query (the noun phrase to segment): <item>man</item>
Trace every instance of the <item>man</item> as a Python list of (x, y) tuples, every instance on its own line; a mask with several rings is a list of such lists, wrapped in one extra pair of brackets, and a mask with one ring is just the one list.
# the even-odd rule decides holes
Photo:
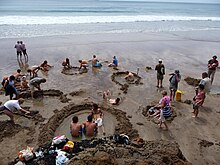
[(217, 60), (217, 56), (213, 56), (213, 58), (208, 61), (208, 76), (211, 80), (211, 83), (213, 83), (214, 77), (216, 70), (217, 66), (218, 68), (219, 62)]
[(24, 41), (20, 41), (21, 45), (21, 49), (24, 56), (25, 57), (29, 58), (28, 57), (28, 55), (26, 51), (26, 47), (24, 43), (22, 42)]
[(170, 80), (169, 78), (170, 84), (170, 100), (173, 101), (174, 101), (175, 95), (178, 88), (178, 84), (181, 79), (181, 74), (180, 76), (179, 70), (175, 70), (175, 72), (168, 75), (171, 75)]
[(90, 114), (87, 118), (87, 120), (84, 124), (83, 122), (84, 130), (84, 131), (86, 135), (87, 136), (91, 137), (96, 135), (97, 131), (97, 124), (92, 121), (93, 119), (93, 118)]
[(20, 111), (26, 114), (29, 114), (30, 112), (20, 107), (20, 105), (25, 101), (23, 100), (25, 99), (21, 98), (17, 100), (11, 100), (7, 101), (4, 105), (0, 107), (0, 111), (3, 111), (6, 115), (10, 117), (11, 122), (14, 124), (14, 119), (13, 112), (18, 111)]
[(96, 55), (93, 55), (92, 64), (93, 67), (101, 67), (102, 65), (97, 58)]
[(41, 83), (45, 83), (46, 81), (46, 79), (44, 78), (36, 77), (32, 79), (31, 79), (29, 83), (30, 91), (31, 89), (31, 95), (33, 99), (34, 92), (34, 88), (38, 88), (36, 89), (41, 90), (40, 85)]
[(21, 59), (22, 55), (22, 49), (19, 41), (17, 41), (17, 43), (14, 48), (16, 48), (17, 56), (18, 59), (19, 54)]
[(163, 83), (163, 78), (165, 74), (165, 68), (163, 64), (162, 65), (162, 61), (160, 58), (158, 62), (160, 63), (156, 65), (155, 69), (157, 72), (157, 86), (155, 87), (162, 88), (163, 88), (162, 81)]
[(88, 69), (85, 67), (88, 67), (88, 62), (85, 60), (81, 60), (77, 61), (80, 63), (79, 71), (83, 66), (84, 69)]
[(78, 117), (76, 116), (75, 115), (72, 119), (72, 121), (70, 125), (70, 129), (72, 137), (78, 137), (82, 135), (82, 125), (78, 123)]
[(210, 78), (208, 77), (208, 73), (207, 72), (203, 72), (202, 75), (202, 79), (199, 84), (202, 84), (204, 87), (204, 91), (205, 93), (209, 93), (211, 88), (211, 84), (212, 86)]

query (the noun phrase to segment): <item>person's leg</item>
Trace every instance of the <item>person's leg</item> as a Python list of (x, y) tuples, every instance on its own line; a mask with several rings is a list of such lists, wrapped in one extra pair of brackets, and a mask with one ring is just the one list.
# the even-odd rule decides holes
[(165, 130), (168, 130), (168, 127), (165, 120), (163, 123), (165, 126)]
[(14, 118), (13, 113), (8, 110), (4, 110), (3, 112), (8, 116), (9, 116), (12, 123), (14, 123)]
[(210, 78), (211, 76), (211, 85), (213, 83), (215, 72), (215, 71), (214, 69), (211, 73)]

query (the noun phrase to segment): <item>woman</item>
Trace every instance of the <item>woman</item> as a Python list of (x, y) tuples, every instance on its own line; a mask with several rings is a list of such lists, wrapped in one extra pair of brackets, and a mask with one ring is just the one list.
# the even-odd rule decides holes
[(162, 96), (163, 96), (161, 102), (160, 118), (158, 119), (160, 120), (159, 125), (160, 129), (163, 123), (165, 126), (165, 130), (168, 130), (168, 127), (166, 123), (166, 119), (170, 117), (171, 117), (172, 113), (171, 114), (170, 102), (170, 98), (171, 97), (167, 96), (167, 91), (165, 91), (165, 90), (161, 92)]

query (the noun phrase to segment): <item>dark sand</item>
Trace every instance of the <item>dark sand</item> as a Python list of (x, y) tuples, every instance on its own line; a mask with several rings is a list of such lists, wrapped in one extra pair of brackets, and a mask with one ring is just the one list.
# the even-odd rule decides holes
[[(158, 129), (157, 125), (142, 115), (142, 109), (153, 101), (158, 101), (161, 97), (160, 91), (155, 87), (156, 83), (156, 74), (154, 70), (150, 70), (146, 73), (146, 66), (155, 67), (159, 58), (162, 58), (166, 69), (166, 75), (164, 81), (164, 87), (168, 91), (168, 73), (172, 72), (176, 69), (179, 69), (182, 76), (179, 89), (184, 92), (181, 100), (192, 99), (194, 94), (194, 88), (186, 83), (183, 79), (189, 76), (197, 79), (201, 78), (201, 73), (207, 70), (207, 62), (214, 54), (218, 55), (220, 51), (219, 46), (220, 31), (196, 31), (192, 32), (156, 33), (103, 34), (91, 35), (56, 36), (50, 37), (23, 38), (18, 40), (23, 40), (26, 44), (29, 55), (29, 66), (39, 64), (46, 59), (53, 67), (47, 76), (40, 74), (39, 75), (47, 78), (47, 82), (41, 87), (45, 90), (50, 89), (57, 89), (66, 94), (70, 101), (65, 103), (61, 103), (60, 98), (56, 97), (45, 96), (44, 99), (37, 99), (33, 101), (28, 98), (24, 105), (32, 108), (30, 110), (39, 110), (39, 114), (44, 118), (44, 121), (39, 121), (35, 119), (30, 119), (16, 115), (15, 120), (18, 131), (9, 128), (9, 135), (7, 131), (3, 132), (0, 141), (0, 165), (6, 164), (17, 156), (17, 152), (28, 145), (37, 148), (41, 142), (42, 134), (42, 130), (47, 128), (43, 124), (50, 123), (50, 118), (64, 107), (70, 104), (80, 104), (92, 101), (98, 103), (104, 107), (111, 107), (103, 102), (102, 96), (102, 92), (107, 89), (113, 90), (113, 98), (119, 96), (124, 99), (116, 109), (126, 112), (126, 116), (130, 116), (129, 121), (133, 127), (144, 140), (163, 140), (174, 141), (178, 143), (183, 154), (190, 163), (197, 164), (219, 164), (220, 159), (219, 154), (220, 145), (219, 118), (220, 116), (219, 105), (220, 74), (219, 70), (217, 71), (213, 85), (215, 90), (212, 94), (208, 95), (197, 119), (191, 117), (192, 105), (176, 102), (172, 103), (175, 107), (177, 111), (177, 115), (169, 126), (169, 131), (165, 131)], [(142, 85), (130, 84), (127, 93), (125, 95), (118, 85), (111, 81), (111, 77), (115, 70), (107, 67), (106, 62), (101, 69), (93, 69), (89, 67), (88, 73), (76, 75), (66, 75), (61, 73), (62, 69), (61, 63), (66, 57), (70, 58), (72, 66), (78, 66), (78, 59), (91, 59), (93, 54), (96, 54), (101, 61), (111, 61), (115, 54), (119, 60), (119, 71), (130, 71), (136, 73), (138, 67)], [(14, 46), (15, 42), (19, 39), (0, 39), (0, 44), (2, 49), (0, 53), (1, 61), (0, 76), (13, 74), (18, 67)], [(6, 115), (0, 115), (0, 120), (5, 121), (9, 119)], [(0, 101), (4, 103), (8, 99), (1, 94)], [(72, 96), (68, 94), (76, 91), (84, 91)], [(213, 145), (204, 145), (204, 142), (213, 142)]]

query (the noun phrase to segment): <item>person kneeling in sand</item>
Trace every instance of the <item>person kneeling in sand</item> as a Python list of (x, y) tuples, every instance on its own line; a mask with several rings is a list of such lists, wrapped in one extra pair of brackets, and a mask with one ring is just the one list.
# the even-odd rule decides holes
[(15, 124), (14, 121), (13, 111), (14, 112), (19, 111), (24, 113), (26, 114), (30, 114), (30, 112), (20, 107), (20, 105), (25, 101), (23, 100), (25, 99), (21, 98), (17, 100), (11, 100), (7, 101), (4, 105), (0, 107), (0, 111), (2, 111), (8, 116), (9, 116), (12, 123)]
[(87, 69), (88, 65), (88, 62), (85, 60), (81, 60), (77, 61), (80, 63), (79, 71), (81, 68)]
[(124, 77), (126, 80), (131, 82), (134, 81), (134, 74), (132, 72), (128, 72), (128, 74)]
[(72, 119), (72, 121), (70, 125), (70, 132), (72, 136), (73, 137), (77, 137), (82, 136), (82, 125), (78, 123), (78, 117), (76, 116), (75, 115)]
[(86, 136), (92, 137), (96, 135), (97, 133), (97, 124), (92, 121), (93, 118), (90, 114), (87, 118), (87, 121), (83, 123), (83, 129)]
[(40, 92), (41, 88), (40, 85), (41, 83), (45, 83), (46, 81), (46, 79), (44, 78), (36, 77), (32, 79), (31, 79), (29, 83), (30, 91), (31, 89), (31, 95), (33, 99), (34, 92), (34, 88), (37, 88)]
[(71, 68), (70, 62), (69, 58), (66, 58), (62, 63), (62, 67), (63, 65), (65, 69)]
[(111, 67), (117, 67), (118, 65), (118, 61), (115, 55), (113, 58), (112, 64), (111, 62), (108, 66)]
[(98, 68), (102, 66), (102, 65), (97, 58), (96, 55), (93, 55), (92, 64), (93, 67), (98, 67)]

